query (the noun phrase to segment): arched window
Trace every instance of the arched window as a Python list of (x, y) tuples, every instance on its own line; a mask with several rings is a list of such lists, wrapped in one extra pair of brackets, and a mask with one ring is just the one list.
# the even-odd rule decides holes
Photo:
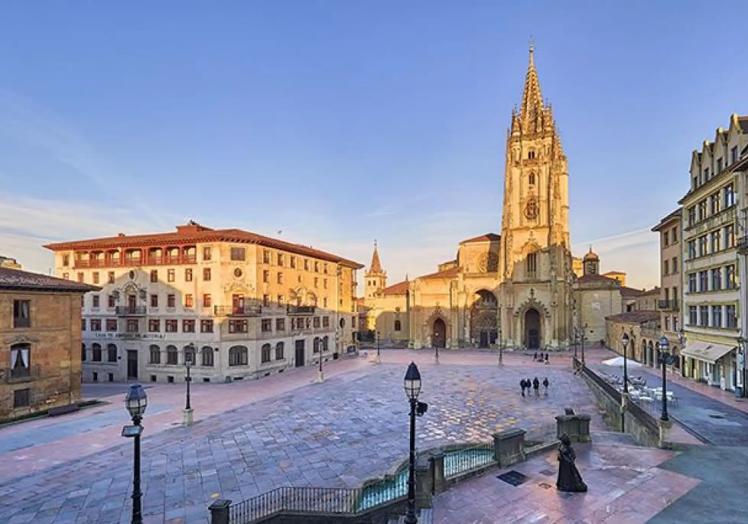
[(536, 158), (536, 154), (534, 149), (530, 149), (528, 152), (528, 159), (534, 159)]
[(209, 346), (204, 346), (201, 350), (201, 362), (203, 366), (211, 367), (214, 366), (214, 350)]
[(266, 363), (271, 361), (271, 345), (268, 343), (262, 345), (261, 350), (261, 363)]
[(108, 362), (116, 362), (117, 360), (117, 348), (115, 344), (108, 344), (107, 347), (107, 353), (108, 359), (107, 357)]
[(284, 358), (284, 343), (279, 341), (276, 345), (275, 352), (275, 359), (278, 360), (283, 360)]
[(10, 348), (11, 360), (11, 378), (28, 377), (30, 374), (30, 344), (26, 343), (12, 344)]
[(324, 351), (328, 351), (329, 349), (329, 338), (328, 336), (324, 336), (322, 340), (322, 350)]
[(394, 323), (394, 330), (397, 331), (401, 331), (401, 321), (399, 320), (395, 320)]
[(149, 348), (149, 364), (160, 364), (161, 362), (160, 354), (161, 354), (159, 345), (151, 345)]
[(229, 366), (233, 366), (248, 365), (248, 349), (244, 346), (234, 346), (229, 349)]
[(81, 346), (81, 359), (82, 361), (86, 361), (86, 347), (84, 343), (82, 343)]
[(177, 347), (173, 345), (169, 345), (166, 349), (167, 355), (167, 364), (172, 365), (178, 365), (178, 351)]
[(320, 341), (319, 337), (315, 337), (313, 341), (313, 353), (318, 353), (320, 350)]
[(530, 185), (535, 185), (536, 182), (536, 178), (535, 173), (531, 172), (528, 177), (529, 186)]
[(185, 363), (189, 362), (190, 365), (196, 365), (196, 350), (193, 345), (189, 345), (184, 347), (184, 353)]
[(95, 342), (92, 346), (92, 360), (96, 362), (100, 362), (102, 359), (102, 352), (101, 345)]
[(537, 270), (537, 253), (531, 253), (527, 255), (527, 271), (530, 276), (534, 276)]

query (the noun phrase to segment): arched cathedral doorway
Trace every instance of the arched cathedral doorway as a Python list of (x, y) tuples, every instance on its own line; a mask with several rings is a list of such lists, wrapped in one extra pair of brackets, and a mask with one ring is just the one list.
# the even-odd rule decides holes
[(441, 318), (437, 318), (434, 322), (432, 328), (432, 334), (431, 336), (432, 346), (438, 348), (445, 348), (446, 344), (446, 327), (445, 323)]
[(525, 345), (527, 349), (540, 349), (541, 345), (541, 335), (540, 314), (536, 309), (531, 308), (526, 311), (524, 319), (525, 337)]
[(487, 348), (496, 343), (497, 335), (497, 301), (495, 295), (487, 290), (479, 290), (476, 294), (476, 299), (471, 308), (470, 320), (471, 338), (474, 343), (477, 343), (479, 348)]

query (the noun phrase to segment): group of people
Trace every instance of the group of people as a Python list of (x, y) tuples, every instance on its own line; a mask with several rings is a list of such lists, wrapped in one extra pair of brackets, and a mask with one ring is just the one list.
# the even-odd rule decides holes
[(533, 356), (533, 360), (537, 362), (544, 362), (545, 364), (549, 364), (549, 355), (546, 351), (546, 353), (540, 352), (541, 353), (535, 352)]
[[(539, 396), (539, 388), (541, 384), (537, 376), (531, 381), (529, 378), (520, 380), (521, 392), (523, 397), (526, 396), (525, 392), (527, 389), (527, 396), (530, 396), (532, 388), (536, 397)], [(544, 389), (544, 396), (547, 396), (548, 392), (549, 382), (547, 377), (545, 377), (542, 382)]]

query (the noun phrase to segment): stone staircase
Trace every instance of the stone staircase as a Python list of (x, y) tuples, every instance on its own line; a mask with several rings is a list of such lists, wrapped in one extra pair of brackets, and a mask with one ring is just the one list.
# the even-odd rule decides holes
[[(418, 511), (418, 524), (432, 524), (433, 520), (432, 515), (432, 508), (424, 508), (419, 510)], [(405, 515), (397, 517), (393, 517), (388, 520), (388, 524), (404, 524)]]

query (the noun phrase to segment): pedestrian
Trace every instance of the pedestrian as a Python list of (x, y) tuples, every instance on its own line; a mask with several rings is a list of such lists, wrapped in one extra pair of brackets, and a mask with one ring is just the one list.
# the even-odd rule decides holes
[(544, 387), (544, 396), (547, 396), (548, 394), (548, 390), (549, 382), (547, 377), (545, 377), (542, 383)]
[(527, 386), (525, 379), (521, 379), (520, 384), (522, 397), (525, 397), (525, 389)]
[(536, 361), (537, 361), (538, 357), (538, 353), (536, 351), (533, 356), (533, 360)]
[(532, 383), (536, 398), (538, 395), (539, 397), (539, 389), (540, 383), (537, 377), (535, 377)]
[(549, 364), (549, 355), (546, 351), (545, 356), (545, 364)]

